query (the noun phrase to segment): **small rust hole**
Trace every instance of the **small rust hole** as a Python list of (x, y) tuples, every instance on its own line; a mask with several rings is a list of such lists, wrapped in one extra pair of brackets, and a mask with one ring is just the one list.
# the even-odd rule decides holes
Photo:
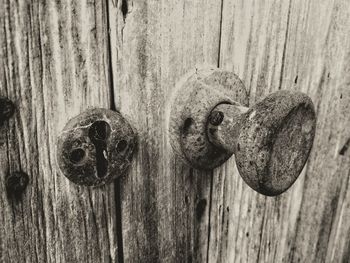
[(184, 122), (183, 128), (182, 129), (182, 133), (185, 135), (187, 135), (188, 131), (189, 133), (190, 128), (194, 121), (192, 118), (187, 118)]
[(200, 220), (201, 218), (204, 214), (207, 204), (207, 203), (206, 199), (201, 199), (197, 204), (196, 208), (196, 212), (197, 220)]
[(118, 142), (116, 149), (118, 152), (121, 152), (125, 150), (127, 146), (128, 145), (126, 140), (122, 140)]
[(13, 197), (15, 201), (19, 201), (29, 182), (29, 176), (25, 173), (21, 171), (17, 171), (7, 176), (5, 182), (6, 189), (7, 195), (9, 198)]
[(85, 155), (85, 151), (83, 149), (79, 148), (75, 149), (70, 153), (70, 160), (73, 164), (77, 164), (81, 162), (84, 159)]

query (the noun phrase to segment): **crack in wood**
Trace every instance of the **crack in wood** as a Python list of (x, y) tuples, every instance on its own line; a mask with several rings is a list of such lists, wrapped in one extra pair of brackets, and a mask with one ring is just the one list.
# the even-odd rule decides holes
[(346, 142), (343, 146), (339, 152), (339, 155), (345, 155), (345, 154), (349, 148), (350, 146), (350, 138), (348, 138)]
[(128, 13), (128, 1), (126, 0), (122, 0), (121, 5), (121, 10), (123, 17), (123, 18), (124, 24)]
[(291, 10), (291, 1), (289, 1), (288, 13), (286, 25), (286, 29), (284, 42), (283, 49), (282, 57), (281, 68), (280, 76), (279, 85), (278, 89), (282, 89), (283, 76), (284, 72), (285, 64), (286, 52), (288, 39), (289, 31), (290, 18)]
[(224, 0), (221, 0), (220, 19), (219, 37), (218, 50), (217, 67), (220, 67), (221, 48), (222, 38), (222, 34), (223, 18), (223, 6)]

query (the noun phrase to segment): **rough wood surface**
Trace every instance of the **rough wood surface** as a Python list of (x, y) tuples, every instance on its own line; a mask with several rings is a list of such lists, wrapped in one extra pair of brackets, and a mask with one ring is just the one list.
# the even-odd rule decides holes
[[(350, 3), (346, 0), (267, 0), (263, 1), (249, 0), (174, 0), (38, 1), (0, 0), (0, 96), (7, 96), (15, 102), (17, 110), (14, 116), (0, 128), (0, 262), (262, 262), (348, 262), (350, 257), (350, 105)], [(226, 164), (212, 172), (201, 172), (190, 168), (174, 155), (167, 136), (166, 112), (175, 85), (182, 76), (203, 63), (235, 72), (243, 81), (249, 92), (251, 104), (270, 92), (280, 89), (300, 90), (310, 95), (316, 106), (318, 117), (315, 144), (306, 168), (295, 184), (288, 192), (277, 198), (265, 197), (254, 192), (240, 178), (232, 157)], [(114, 108), (114, 104), (131, 121), (138, 131), (139, 140), (131, 171), (114, 185), (96, 189), (76, 186), (58, 173), (54, 149), (57, 135), (69, 119), (90, 106)], [(30, 183), (20, 199), (8, 198), (5, 187), (5, 176), (16, 171), (25, 171), (29, 176)]]
[(215, 173), (214, 178), (211, 218), (211, 229), (209, 245), (209, 262), (348, 262), (350, 258), (350, 228), (349, 183), (350, 156), (348, 150), (341, 150), (349, 139), (350, 115), (349, 66), (350, 24), (350, 3), (346, 1), (294, 1), (224, 1), (222, 24), (220, 66), (226, 69), (235, 71), (243, 80), (250, 93), (251, 103), (272, 91), (279, 89), (291, 89), (300, 90), (309, 94), (315, 104), (318, 117), (314, 147), (307, 166), (295, 185), (286, 193), (276, 198), (269, 198), (256, 194), (243, 183), (237, 172), (233, 172), (233, 161)]
[[(124, 260), (131, 262), (142, 260), (148, 262), (164, 261), (229, 262), (342, 262), (349, 260), (350, 212), (348, 197), (349, 159), (348, 143), (349, 139), (349, 62), (350, 27), (349, 4), (345, 1), (303, 1), (299, 0), (269, 1), (238, 1), (233, 0), (215, 1), (125, 1), (110, 1), (111, 40), (112, 64), (116, 105), (123, 113), (131, 115), (140, 133), (140, 147), (131, 173), (121, 182), (122, 208), (121, 214)], [(251, 104), (268, 93), (280, 89), (291, 89), (300, 90), (310, 95), (316, 105), (318, 117), (315, 145), (307, 166), (295, 185), (286, 193), (276, 198), (270, 198), (257, 194), (247, 186), (239, 176), (233, 159), (212, 174), (190, 170), (174, 157), (167, 138), (165, 111), (173, 88), (182, 75), (203, 63), (234, 71), (244, 82), (249, 92)]]
[(111, 48), (116, 107), (125, 115), (129, 115), (134, 122), (139, 134), (139, 144), (132, 170), (121, 182), (121, 212), (124, 262), (206, 262), (207, 258), (209, 213), (212, 173), (193, 171), (174, 156), (167, 137), (166, 108), (170, 103), (171, 93), (177, 81), (198, 63), (216, 64), (218, 56), (221, 6), (220, 1), (162, 1), (153, 0), (149, 1), (110, 1)]
[[(0, 0), (0, 95), (9, 97), (16, 105), (15, 115), (0, 128), (0, 262), (116, 262), (117, 252), (115, 197), (113, 185), (96, 190), (76, 186), (58, 173), (55, 155), (55, 146), (57, 135), (63, 128), (68, 119), (78, 114), (89, 106), (110, 107), (109, 64), (106, 5), (98, 1), (18, 1)], [(5, 188), (5, 176), (16, 171), (23, 171), (29, 175), (29, 185), (19, 200), (7, 196)]]

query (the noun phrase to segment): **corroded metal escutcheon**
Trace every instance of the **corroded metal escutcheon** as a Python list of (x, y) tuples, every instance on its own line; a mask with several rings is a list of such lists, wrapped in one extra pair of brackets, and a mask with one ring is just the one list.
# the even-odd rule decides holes
[(169, 118), (169, 126), (170, 140), (175, 152), (183, 159), (192, 166), (199, 169), (212, 169), (219, 166), (235, 153), (237, 166), (241, 176), (248, 185), (260, 193), (271, 196), (280, 194), (288, 189), (295, 181), (301, 172), (307, 160), (314, 140), (316, 123), (316, 117), (313, 103), (307, 95), (300, 92), (283, 90), (271, 94), (250, 108), (247, 108), (248, 98), (244, 86), (235, 74), (217, 69), (211, 69), (196, 72), (180, 83), (173, 101)]
[(136, 135), (133, 129), (126, 119), (118, 112), (105, 109), (96, 108), (90, 109), (71, 119), (67, 124), (58, 138), (57, 145), (57, 159), (58, 165), (62, 173), (70, 180), (77, 184), (91, 186), (99, 186), (107, 183), (126, 172), (127, 169), (130, 165), (136, 142)]
[(194, 167), (200, 169), (212, 169), (219, 166), (233, 154), (209, 142), (206, 130), (208, 118), (213, 108), (222, 103), (237, 104), (248, 105), (248, 96), (244, 86), (240, 79), (233, 73), (216, 69), (204, 69), (198, 70), (193, 74), (186, 77), (178, 83), (171, 106), (169, 118), (169, 127), (170, 141), (174, 150), (185, 162)]

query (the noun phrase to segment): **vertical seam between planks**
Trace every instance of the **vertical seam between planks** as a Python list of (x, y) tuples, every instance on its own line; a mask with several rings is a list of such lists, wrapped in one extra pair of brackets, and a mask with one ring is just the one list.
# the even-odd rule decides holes
[(285, 63), (286, 48), (289, 34), (289, 26), (290, 20), (291, 8), (291, 4), (292, 0), (290, 0), (289, 3), (287, 19), (286, 26), (285, 38), (284, 43), (282, 57), (281, 66), (281, 70), (279, 84), (278, 89), (280, 90), (282, 87), (283, 78)]
[[(213, 197), (212, 192), (213, 194), (213, 186), (214, 180), (213, 182), (214, 175), (214, 171), (211, 171), (210, 177), (211, 175), (210, 184), (209, 206), (208, 217), (208, 230), (207, 249), (206, 262), (208, 263), (209, 261), (210, 248), (210, 244), (211, 222), (212, 199)], [(217, 65), (218, 69), (220, 66), (221, 46), (222, 40), (221, 42), (222, 34), (223, 14), (223, 4), (224, 0), (221, 0), (220, 17), (219, 33), (218, 46), (218, 50)]]
[(220, 63), (221, 61), (220, 62), (221, 51), (221, 47), (222, 39), (221, 41), (222, 36), (222, 32), (223, 16), (223, 4), (224, 0), (221, 0), (221, 4), (220, 17), (219, 36), (218, 51), (217, 65), (218, 69), (220, 67)]
[(210, 224), (211, 222), (211, 218), (212, 200), (213, 186), (213, 182), (214, 172), (212, 171), (210, 175), (211, 176), (210, 181), (210, 192), (209, 197), (208, 220), (208, 234), (207, 245), (207, 249), (206, 262), (208, 263), (209, 261), (210, 243), (210, 236), (211, 228)]
[(115, 192), (115, 196), (116, 216), (116, 221), (117, 241), (118, 261), (118, 263), (123, 263), (124, 261), (123, 245), (122, 226), (122, 216), (120, 188), (121, 186), (120, 182), (120, 178), (117, 178), (117, 179), (114, 185)]
[(114, 99), (114, 87), (113, 70), (111, 46), (110, 28), (109, 9), (109, 0), (106, 0), (106, 13), (107, 33), (107, 46), (108, 66), (108, 74), (109, 86), (110, 101), (110, 105), (109, 105), (111, 110), (116, 110), (116, 107)]
[(263, 235), (265, 222), (266, 214), (266, 203), (267, 199), (265, 198), (267, 198), (265, 195), (264, 200), (264, 210), (261, 224), (260, 229), (259, 240), (260, 238), (259, 245), (257, 256), (257, 261), (255, 262), (260, 262), (261, 251)]
[[(116, 232), (117, 246), (117, 255), (118, 263), (123, 263), (124, 261), (123, 245), (122, 228), (122, 219), (121, 202), (120, 189), (121, 187), (120, 180), (118, 177), (114, 184), (114, 191), (115, 213)], [(116, 107), (114, 99), (114, 86), (113, 71), (111, 42), (110, 31), (110, 21), (109, 12), (110, 8), (109, 4), (109, 0), (106, 0), (106, 10), (105, 15), (106, 13), (107, 37), (107, 44), (108, 73), (109, 87), (108, 85), (110, 97), (110, 106), (109, 104), (111, 110), (116, 110)]]

